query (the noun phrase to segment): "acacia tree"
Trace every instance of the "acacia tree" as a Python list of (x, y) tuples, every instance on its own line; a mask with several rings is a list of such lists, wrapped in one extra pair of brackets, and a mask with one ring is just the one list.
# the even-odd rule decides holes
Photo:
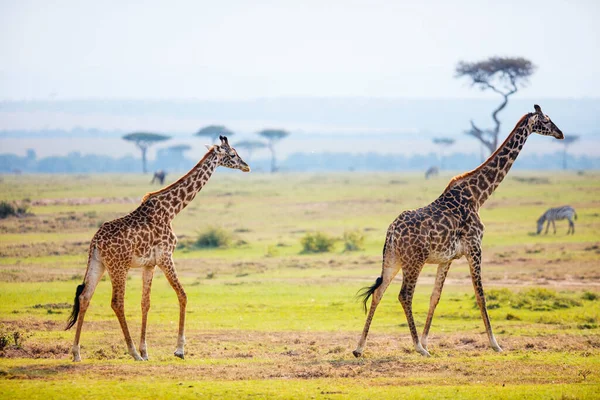
[(272, 156), (271, 161), (271, 172), (273, 173), (277, 171), (276, 160), (276, 156), (274, 147), (275, 143), (288, 136), (290, 133), (284, 130), (280, 129), (267, 129), (259, 132), (257, 134), (263, 137), (267, 140), (267, 146), (270, 151)]
[(570, 136), (565, 136), (561, 143), (564, 146), (563, 151), (563, 169), (566, 170), (567, 168), (567, 151), (569, 146), (581, 138), (577, 135), (568, 135)]
[(152, 145), (158, 142), (167, 140), (171, 138), (170, 136), (153, 133), (145, 132), (135, 132), (123, 136), (124, 140), (133, 142), (140, 150), (142, 154), (142, 161), (143, 173), (147, 173), (147, 158), (146, 160), (147, 149)]
[(511, 95), (515, 94), (519, 88), (526, 85), (530, 76), (534, 73), (536, 67), (527, 59), (520, 57), (516, 58), (500, 57), (492, 57), (486, 60), (475, 62), (467, 62), (461, 61), (457, 64), (455, 77), (459, 78), (466, 77), (470, 80), (472, 86), (476, 86), (483, 90), (490, 90), (501, 95), (503, 99), (500, 105), (493, 111), (492, 115), (495, 125), (493, 129), (482, 129), (478, 127), (471, 120), (471, 129), (465, 133), (478, 139), (491, 153), (495, 151), (498, 145), (498, 137), (501, 123), (498, 117), (498, 113), (505, 108)]
[(253, 140), (246, 140), (236, 143), (234, 147), (237, 149), (240, 148), (245, 149), (248, 155), (247, 156), (247, 161), (250, 161), (253, 151), (259, 149), (267, 147), (267, 144), (261, 141)]
[(225, 127), (220, 125), (211, 125), (203, 128), (196, 132), (194, 136), (207, 136), (211, 138), (213, 144), (220, 136), (224, 136), (229, 137), (235, 134)]
[(440, 146), (440, 169), (443, 169), (443, 162), (445, 154), (444, 150), (449, 147), (453, 145), (455, 143), (455, 139), (447, 137), (441, 137), (439, 138), (433, 138), (433, 143), (439, 146)]

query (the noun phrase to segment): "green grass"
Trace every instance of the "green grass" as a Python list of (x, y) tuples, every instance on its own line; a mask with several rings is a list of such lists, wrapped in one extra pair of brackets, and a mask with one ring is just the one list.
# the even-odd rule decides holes
[[(425, 181), (415, 174), (295, 174), (280, 176), (217, 173), (199, 195), (172, 223), (180, 242), (191, 242), (210, 226), (232, 234), (230, 248), (178, 249), (174, 261), (188, 296), (186, 361), (172, 357), (177, 333), (178, 300), (160, 270), (155, 274), (148, 328), (149, 363), (134, 363), (126, 352), (119, 325), (110, 306), (111, 286), (107, 276), (100, 282), (85, 319), (81, 343), (83, 362), (75, 365), (68, 360), (74, 331), (62, 331), (77, 287), (85, 271), (87, 245), (98, 225), (133, 210), (144, 193), (152, 190), (148, 177), (129, 175), (53, 176), (5, 176), (0, 183), (0, 201), (31, 200), (33, 216), (0, 220), (0, 332), (22, 334), (21, 348), (11, 345), (0, 356), (0, 398), (106, 398), (160, 398), (165, 397), (244, 398), (595, 398), (600, 390), (600, 273), (597, 266), (600, 260), (600, 175), (592, 172), (583, 176), (559, 173), (512, 172), (480, 212), (485, 225), (483, 275), (494, 333), (506, 352), (499, 354), (490, 351), (464, 259), (454, 261), (432, 324), (429, 348), (433, 357), (426, 359), (414, 352), (404, 314), (397, 299), (401, 273), (387, 291), (373, 321), (364, 358), (356, 359), (351, 355), (366, 319), (354, 295), (361, 287), (372, 284), (381, 271), (381, 252), (387, 227), (402, 210), (426, 205), (440, 194), (451, 175)], [(535, 221), (548, 207), (569, 204), (577, 209), (576, 235), (566, 236), (566, 222), (557, 223), (557, 234), (534, 236)], [(132, 269), (126, 287), (126, 317), (136, 343), (140, 326), (141, 271)], [(428, 265), (423, 268), (413, 303), (417, 327), (421, 331), (426, 317), (436, 266)], [(320, 231), (337, 240), (331, 252), (303, 255), (301, 240), (307, 233)], [(363, 250), (344, 252), (343, 234), (352, 230), (364, 236)], [(549, 184), (525, 184), (511, 178), (518, 175), (549, 178)], [(118, 199), (98, 204), (100, 198)]]

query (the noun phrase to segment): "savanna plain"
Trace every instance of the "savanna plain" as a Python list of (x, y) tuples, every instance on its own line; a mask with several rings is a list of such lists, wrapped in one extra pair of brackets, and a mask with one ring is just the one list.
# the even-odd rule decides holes
[[(352, 356), (366, 317), (355, 295), (360, 288), (372, 284), (380, 273), (382, 248), (387, 227), (402, 210), (425, 206), (441, 194), (452, 174), (424, 180), (421, 174), (389, 173), (297, 174), (273, 175), (218, 171), (194, 200), (172, 223), (179, 240), (175, 263), (188, 296), (185, 361), (172, 356), (176, 346), (178, 299), (159, 269), (155, 274), (147, 337), (149, 361), (135, 363), (127, 353), (120, 327), (110, 305), (111, 285), (107, 276), (100, 282), (86, 315), (81, 342), (82, 363), (72, 363), (69, 354), (75, 331), (64, 331), (76, 289), (85, 271), (89, 241), (101, 223), (132, 211), (146, 192), (159, 188), (149, 184), (150, 175), (0, 176), (0, 201), (21, 205), (27, 213), (0, 219), (0, 398), (332, 398), (534, 398), (575, 399), (600, 397), (600, 173), (512, 172), (480, 211), (486, 227), (482, 273), (493, 328), (504, 353), (496, 353), (489, 348), (464, 258), (453, 263), (433, 323), (429, 341), (430, 359), (418, 355), (413, 348), (403, 311), (397, 299), (402, 274), (387, 290), (375, 316), (363, 358)], [(568, 204), (577, 209), (576, 234), (567, 236), (567, 221), (557, 221), (557, 231), (535, 236), (536, 220), (547, 208)], [(126, 316), (133, 336), (138, 338), (141, 319), (141, 272), (133, 269), (127, 283)], [(432, 264), (422, 270), (413, 304), (418, 328), (423, 328), (436, 269)]]

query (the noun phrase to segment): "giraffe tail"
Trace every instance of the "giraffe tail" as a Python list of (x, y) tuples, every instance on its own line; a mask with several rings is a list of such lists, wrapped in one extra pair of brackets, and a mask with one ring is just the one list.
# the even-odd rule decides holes
[(381, 286), (383, 280), (382, 276), (379, 276), (373, 285), (365, 287), (361, 289), (357, 292), (356, 298), (361, 300), (363, 304), (364, 311), (366, 314), (367, 310), (367, 304), (368, 300), (379, 286)]
[(77, 286), (76, 293), (74, 301), (74, 305), (66, 326), (65, 330), (68, 330), (76, 323), (78, 316), (80, 308), (79, 298), (81, 294), (82, 294), (85, 287), (85, 282), (80, 285)]

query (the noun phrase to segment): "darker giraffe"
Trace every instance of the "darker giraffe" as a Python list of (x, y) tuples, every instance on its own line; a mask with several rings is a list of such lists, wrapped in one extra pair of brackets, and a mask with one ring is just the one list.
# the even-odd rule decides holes
[[(439, 198), (426, 207), (401, 213), (388, 229), (384, 247), (382, 273), (373, 285), (364, 289), (361, 294), (364, 298), (365, 311), (368, 298), (373, 296), (371, 305), (359, 343), (353, 354), (357, 357), (362, 355), (370, 325), (376, 308), (388, 286), (402, 267), (403, 280), (399, 298), (405, 312), (409, 328), (415, 348), (420, 354), (428, 356), (427, 339), (435, 308), (439, 301), (444, 282), (452, 261), (463, 256), (467, 258), (477, 301), (491, 346), (495, 351), (502, 351), (493, 334), (486, 308), (481, 276), (481, 244), (484, 228), (479, 215), (479, 209), (506, 176), (528, 137), (533, 132), (563, 140), (563, 133), (535, 104), (535, 112), (524, 115), (503, 144), (478, 168), (452, 179)], [(438, 265), (436, 278), (421, 342), (418, 336), (412, 313), (412, 300), (418, 276), (425, 263)]]
[[(170, 223), (194, 198), (208, 180), (219, 165), (248, 172), (250, 168), (229, 145), (226, 137), (221, 137), (221, 144), (208, 147), (209, 151), (189, 172), (174, 183), (158, 191), (146, 194), (139, 207), (126, 216), (104, 223), (94, 236), (90, 244), (88, 259), (88, 264), (83, 283), (77, 287), (74, 306), (67, 326), (69, 330), (77, 321), (77, 327), (72, 352), (75, 361), (81, 361), (79, 341), (85, 314), (96, 287), (105, 271), (109, 273), (113, 291), (111, 304), (121, 326), (129, 352), (135, 360), (147, 360), (146, 334), (147, 316), (150, 306), (150, 290), (155, 267), (159, 267), (177, 294), (180, 308), (178, 341), (175, 356), (184, 358), (184, 330), (187, 299), (186, 294), (178, 279), (172, 256), (177, 240)], [(129, 268), (142, 267), (143, 290), (142, 297), (142, 321), (139, 354), (136, 349), (127, 326), (124, 309), (124, 299), (126, 280)]]

